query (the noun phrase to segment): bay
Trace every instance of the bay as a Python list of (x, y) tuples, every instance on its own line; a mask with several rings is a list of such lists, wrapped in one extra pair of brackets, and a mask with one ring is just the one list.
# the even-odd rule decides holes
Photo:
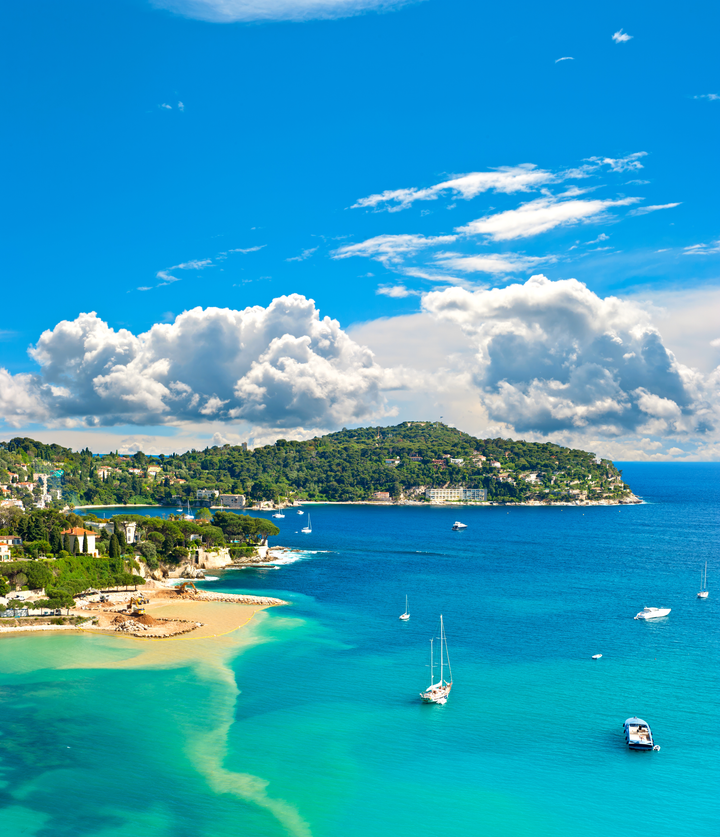
[[(7, 637), (0, 640), (0, 803), (3, 821), (30, 835), (70, 834), (91, 835), (268, 835), (409, 835), (431, 827), (449, 835), (631, 835), (640, 827), (661, 828), (672, 834), (710, 835), (718, 832), (720, 637), (720, 464), (625, 463), (624, 478), (646, 502), (641, 506), (529, 508), (312, 506), (313, 535), (300, 533), (305, 517), (288, 510), (277, 542), (297, 551), (291, 564), (223, 572), (207, 589), (280, 595), (293, 605), (266, 612), (253, 627), (255, 644), (231, 650), (214, 664), (189, 657), (143, 668), (133, 661), (140, 651), (130, 640), (74, 635)], [(445, 620), (455, 686), (445, 707), (421, 705), (417, 694), (429, 681), (429, 639), (437, 635), (440, 612)], [(623, 742), (622, 721), (634, 713), (650, 722), (660, 752), (630, 753)], [(646, 605), (672, 607), (670, 617), (646, 624), (631, 618)], [(704, 561), (708, 560), (709, 599), (695, 598)], [(411, 621), (398, 621), (409, 595)], [(469, 525), (463, 532), (450, 531), (456, 518)]]

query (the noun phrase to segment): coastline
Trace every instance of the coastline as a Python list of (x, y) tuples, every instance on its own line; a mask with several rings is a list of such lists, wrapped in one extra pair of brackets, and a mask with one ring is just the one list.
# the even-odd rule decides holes
[(46, 633), (71, 631), (146, 640), (211, 639), (231, 633), (245, 626), (256, 614), (269, 608), (290, 604), (284, 600), (268, 597), (233, 594), (215, 594), (205, 591), (194, 594), (177, 594), (172, 587), (162, 587), (158, 589), (141, 591), (149, 600), (140, 616), (127, 612), (127, 603), (137, 595), (136, 591), (112, 594), (112, 601), (103, 606), (95, 602), (72, 608), (67, 618), (77, 617), (90, 618), (90, 622), (81, 625), (20, 623), (18, 618), (15, 625), (0, 625), (0, 636), (33, 633)]
[[(298, 501), (297, 506), (344, 505), (359, 505), (377, 507), (387, 507), (410, 506), (430, 508), (476, 507), (474, 508), (491, 507), (577, 507), (602, 506), (635, 505), (644, 504), (644, 500), (632, 494), (627, 498), (584, 501), (545, 502), (541, 501), (496, 502), (449, 501), (430, 502), (407, 500), (395, 502), (382, 500), (344, 501), (318, 501), (304, 500)], [(265, 509), (249, 507), (245, 511), (273, 511), (276, 509)], [(278, 506), (279, 509), (290, 509), (296, 506)]]

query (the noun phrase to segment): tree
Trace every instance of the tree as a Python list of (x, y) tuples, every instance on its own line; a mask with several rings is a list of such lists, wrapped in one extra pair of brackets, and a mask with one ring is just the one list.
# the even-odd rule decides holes
[(75, 555), (79, 555), (80, 553), (80, 538), (76, 536), (73, 540), (73, 554)]
[(88, 540), (87, 533), (85, 533), (83, 537), (83, 542), (82, 553), (84, 554), (88, 554)]
[(212, 512), (207, 508), (202, 508), (197, 511), (196, 516), (195, 514), (196, 519), (209, 520), (212, 518)]
[(110, 539), (109, 546), (108, 554), (111, 559), (120, 557), (120, 547), (119, 540), (116, 534), (114, 532)]

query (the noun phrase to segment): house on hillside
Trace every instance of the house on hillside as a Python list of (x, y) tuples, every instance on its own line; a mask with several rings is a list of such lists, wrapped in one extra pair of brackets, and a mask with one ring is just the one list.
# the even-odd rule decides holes
[[(75, 553), (75, 543), (79, 540), (78, 547), (78, 552), (82, 553), (84, 552), (95, 557), (100, 557), (96, 547), (96, 532), (82, 527), (74, 527), (66, 530), (63, 530), (61, 534), (66, 541), (66, 547), (70, 553)], [(87, 550), (83, 549), (85, 542), (87, 538)]]
[(161, 475), (163, 470), (161, 466), (153, 465), (149, 465), (146, 470), (147, 476), (150, 479), (156, 479), (160, 475)]
[(219, 496), (219, 491), (211, 489), (198, 489), (196, 492), (196, 499), (201, 500), (212, 500)]
[(13, 535), (0, 535), (0, 561), (11, 561), (11, 550), (13, 546), (22, 546), (22, 540), (19, 536)]

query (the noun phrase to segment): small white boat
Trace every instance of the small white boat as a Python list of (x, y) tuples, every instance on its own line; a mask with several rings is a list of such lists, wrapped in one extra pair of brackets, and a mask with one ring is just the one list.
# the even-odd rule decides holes
[(639, 620), (647, 620), (654, 619), (666, 616), (671, 612), (670, 608), (646, 607), (633, 618)]
[(300, 515), (304, 514), (304, 511), (303, 510), (299, 510), (296, 512), (299, 516)]
[[(443, 705), (446, 703), (452, 686), (452, 676), (447, 649), (447, 644), (444, 629), (443, 619), (441, 614), (440, 621), (440, 678), (438, 682), (434, 682), (433, 638), (430, 641), (430, 657), (431, 661), (430, 665), (431, 671), (430, 685), (425, 692), (420, 693), (421, 700), (425, 703), (432, 703)], [(444, 680), (444, 660), (447, 659), (447, 663), (450, 679), (449, 681)]]
[(284, 519), (285, 517), (286, 516), (282, 513), (279, 512), (272, 515), (272, 517), (276, 519)]
[(603, 655), (601, 654), (597, 654), (592, 656), (592, 659), (598, 659), (602, 658)]
[(408, 608), (408, 598), (406, 594), (406, 607), (404, 613), (399, 616), (399, 620), (405, 621), (409, 620), (410, 616)]
[(699, 593), (698, 591), (697, 598), (703, 599), (708, 597), (709, 593), (707, 589), (707, 562), (705, 562), (704, 577), (701, 569), (701, 589)]
[(312, 533), (312, 529), (310, 513), (308, 516), (307, 525), (301, 529), (301, 532), (305, 534), (310, 534)]
[(623, 723), (626, 741), (630, 749), (643, 750), (651, 750), (655, 749), (660, 750), (659, 746), (654, 745), (652, 734), (648, 724), (642, 719), (635, 717), (630, 717)]
[(452, 531), (459, 531), (467, 528), (469, 527), (465, 524), (458, 521), (457, 521), (453, 524), (452, 529)]

